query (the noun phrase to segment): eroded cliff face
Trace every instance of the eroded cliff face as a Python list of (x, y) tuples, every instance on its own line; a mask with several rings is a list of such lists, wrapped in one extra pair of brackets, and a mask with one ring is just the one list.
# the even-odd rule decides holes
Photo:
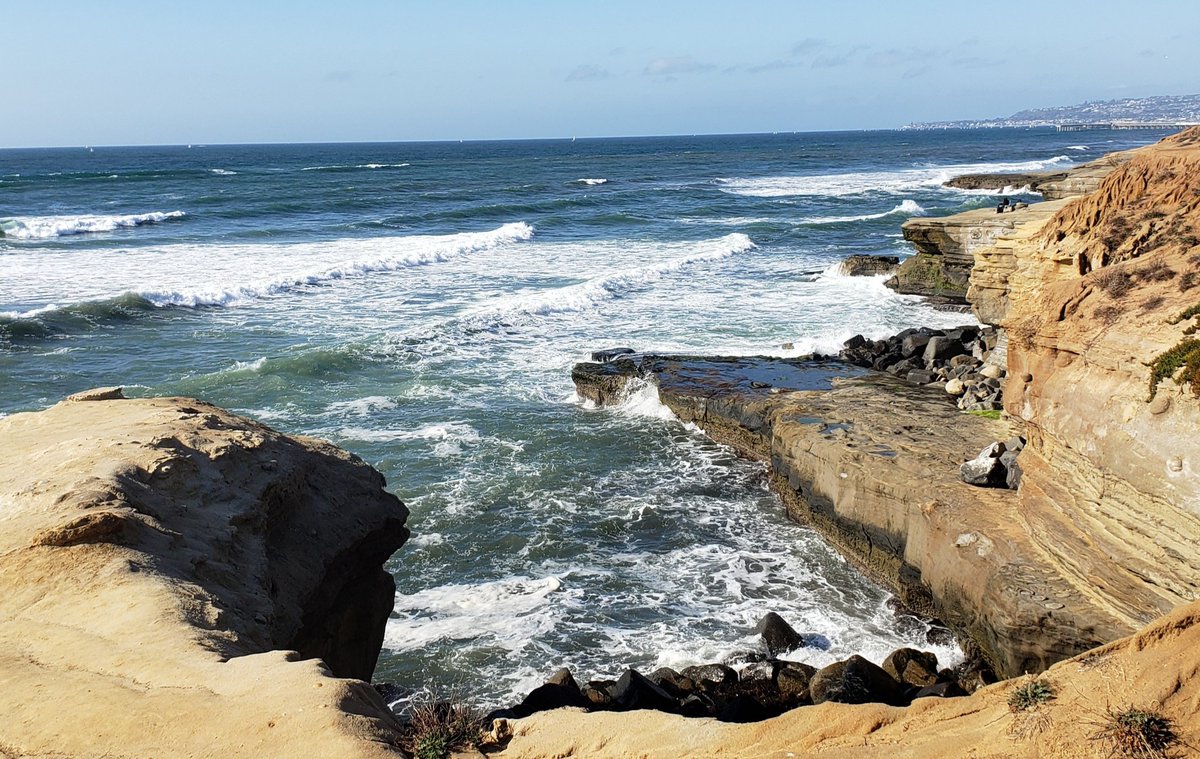
[(0, 464), (0, 714), (0, 756), (391, 756), (398, 727), (386, 706), (368, 683), (338, 677), (370, 678), (395, 589), (382, 564), (407, 536), (405, 506), (383, 489), (383, 478), (359, 459), (318, 440), (288, 437), (202, 402), (180, 398), (126, 400), (113, 390), (88, 393), (40, 412), (0, 419), (5, 455)]
[(1029, 427), (1029, 445), (1020, 457), (1026, 474), (1019, 493), (1021, 510), (1048, 563), (1075, 576), (1077, 586), (1132, 629), (1177, 605), (1200, 598), (1200, 437), (1200, 401), (1194, 384), (1182, 384), (1181, 366), (1155, 364), (1159, 357), (1188, 340), (1195, 319), (1181, 316), (1200, 303), (1200, 129), (1192, 129), (1142, 152), (1104, 180), (1095, 193), (1065, 205), (1038, 234), (1013, 244), (1014, 267), (1007, 281), (1009, 307), (1001, 319), (1011, 334), (1006, 410)]

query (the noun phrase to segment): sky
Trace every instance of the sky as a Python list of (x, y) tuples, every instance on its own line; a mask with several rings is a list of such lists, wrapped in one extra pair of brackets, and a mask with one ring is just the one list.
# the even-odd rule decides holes
[(1195, 0), (921, 2), (791, 1), (690, 2), (541, 0), (410, 0), (134, 2), (3, 0), (0, 52), (0, 147), (155, 144), (493, 139), (895, 128), (910, 122), (1004, 116), (1021, 109), (1126, 97), (1200, 93), (1200, 3)]

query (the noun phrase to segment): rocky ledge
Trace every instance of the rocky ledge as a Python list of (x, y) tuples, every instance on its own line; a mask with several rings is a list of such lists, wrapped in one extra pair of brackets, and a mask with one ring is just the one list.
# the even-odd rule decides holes
[(5, 454), (0, 470), (0, 757), (200, 757), (395, 756), (401, 726), (369, 684), (394, 596), (394, 581), (381, 565), (407, 538), (405, 506), (385, 490), (383, 477), (354, 456), (315, 439), (289, 437), (210, 405), (186, 398), (123, 399), (118, 388), (84, 393), (41, 412), (12, 415), (0, 421)]
[(1064, 171), (1052, 172), (968, 174), (955, 177), (945, 182), (945, 186), (970, 190), (998, 190), (1027, 188), (1042, 195), (1044, 200), (1061, 200), (1094, 192), (1105, 178), (1117, 168), (1129, 162), (1138, 151), (1130, 150), (1108, 154), (1096, 160)]
[(912, 385), (893, 376), (835, 361), (635, 355), (576, 365), (572, 373), (579, 394), (602, 404), (619, 402), (632, 387), (653, 382), (663, 403), (683, 420), (696, 423), (715, 439), (770, 465), (770, 481), (793, 519), (817, 528), (832, 545), (895, 593), (905, 606), (925, 616), (944, 620), (970, 652), (976, 650), (1003, 677), (1037, 670), (1121, 635), (1121, 625), (1091, 600), (1091, 590), (1043, 562), (1012, 491), (975, 488), (960, 480), (960, 466), (996, 441), (1011, 439), (1017, 431), (1006, 421), (961, 412), (943, 388)]
[(995, 244), (998, 239), (1013, 234), (1022, 227), (1040, 228), (1063, 204), (1059, 203), (1036, 203), (1001, 213), (991, 208), (974, 210), (944, 217), (916, 217), (903, 222), (901, 229), (905, 239), (914, 245), (915, 253), (903, 262), (894, 276), (884, 284), (900, 293), (921, 295), (946, 302), (965, 304), (976, 253)]

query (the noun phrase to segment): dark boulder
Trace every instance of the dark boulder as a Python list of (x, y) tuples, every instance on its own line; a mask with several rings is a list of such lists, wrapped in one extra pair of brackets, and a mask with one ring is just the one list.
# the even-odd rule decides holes
[(1001, 461), (1001, 457), (1005, 451), (1005, 444), (996, 442), (982, 450), (976, 458), (960, 465), (960, 479), (968, 484), (984, 487), (1005, 487), (1007, 473)]
[(612, 690), (613, 708), (617, 710), (655, 710), (669, 712), (678, 712), (679, 703), (665, 690), (634, 670), (630, 669), (625, 671)]
[(843, 343), (844, 348), (852, 350), (856, 350), (865, 347), (868, 342), (864, 336), (859, 334), (852, 337)]
[(579, 687), (574, 679), (570, 670), (564, 667), (558, 670), (546, 680), (546, 683), (568, 687), (578, 690)]
[(581, 693), (588, 701), (592, 709), (607, 709), (611, 707), (613, 701), (612, 694), (612, 690), (615, 686), (615, 682), (611, 681), (592, 681), (581, 688)]
[(919, 698), (932, 697), (948, 698), (953, 697), (960, 697), (968, 695), (956, 682), (952, 681), (946, 682), (939, 682), (929, 686), (921, 688), (914, 693), (912, 697), (914, 700)]
[(803, 646), (804, 642), (802, 636), (798, 633), (781, 617), (773, 612), (768, 612), (760, 621), (753, 632), (761, 636), (771, 656), (776, 657), (784, 653), (792, 651)]
[(815, 673), (810, 682), (810, 695), (814, 704), (830, 701), (855, 704), (868, 703), (882, 703), (899, 706), (907, 702), (899, 683), (880, 667), (855, 654), (847, 660), (828, 665)]
[(738, 674), (734, 669), (724, 664), (715, 663), (688, 667), (681, 671), (680, 675), (690, 679), (702, 690), (713, 690), (729, 686), (738, 682)]
[(698, 688), (692, 679), (685, 676), (668, 667), (662, 667), (652, 673), (646, 678), (667, 692), (676, 699), (684, 699)]
[(533, 690), (515, 707), (505, 710), (510, 718), (523, 718), (535, 713), (566, 707), (592, 708), (592, 702), (580, 692), (578, 688), (550, 683), (546, 683)]
[(900, 263), (899, 256), (855, 254), (847, 257), (841, 264), (841, 273), (848, 276), (878, 276), (892, 274)]
[(809, 665), (797, 662), (791, 662), (783, 661), (780, 665), (775, 679), (781, 698), (791, 705), (796, 706), (811, 702), (809, 690), (811, 680), (817, 669)]
[(938, 681), (938, 664), (936, 655), (930, 652), (924, 652), (909, 648), (903, 648), (895, 650), (882, 662), (882, 669), (903, 685), (921, 688), (933, 685)]
[(915, 357), (923, 354), (927, 345), (931, 339), (930, 335), (918, 333), (904, 337), (901, 342), (900, 347), (900, 351), (903, 356), (907, 358)]

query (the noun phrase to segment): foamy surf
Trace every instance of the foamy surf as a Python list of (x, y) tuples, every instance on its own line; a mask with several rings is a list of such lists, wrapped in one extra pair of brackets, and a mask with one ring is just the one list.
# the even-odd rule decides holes
[(754, 197), (779, 197), (820, 196), (839, 197), (876, 192), (892, 194), (902, 194), (924, 189), (939, 187), (953, 177), (965, 174), (1023, 172), (1036, 171), (1071, 163), (1073, 159), (1065, 154), (1042, 160), (1005, 163), (943, 165), (892, 171), (848, 172), (847, 173), (722, 179), (717, 183), (722, 190), (733, 194)]
[(608, 184), (610, 180), (606, 178), (582, 178), (575, 180), (576, 183), (587, 186), (596, 186)]
[(0, 237), (17, 240), (49, 239), (73, 235), (108, 232), (184, 218), (186, 213), (181, 211), (123, 215), (72, 215), (14, 218), (0, 220)]

